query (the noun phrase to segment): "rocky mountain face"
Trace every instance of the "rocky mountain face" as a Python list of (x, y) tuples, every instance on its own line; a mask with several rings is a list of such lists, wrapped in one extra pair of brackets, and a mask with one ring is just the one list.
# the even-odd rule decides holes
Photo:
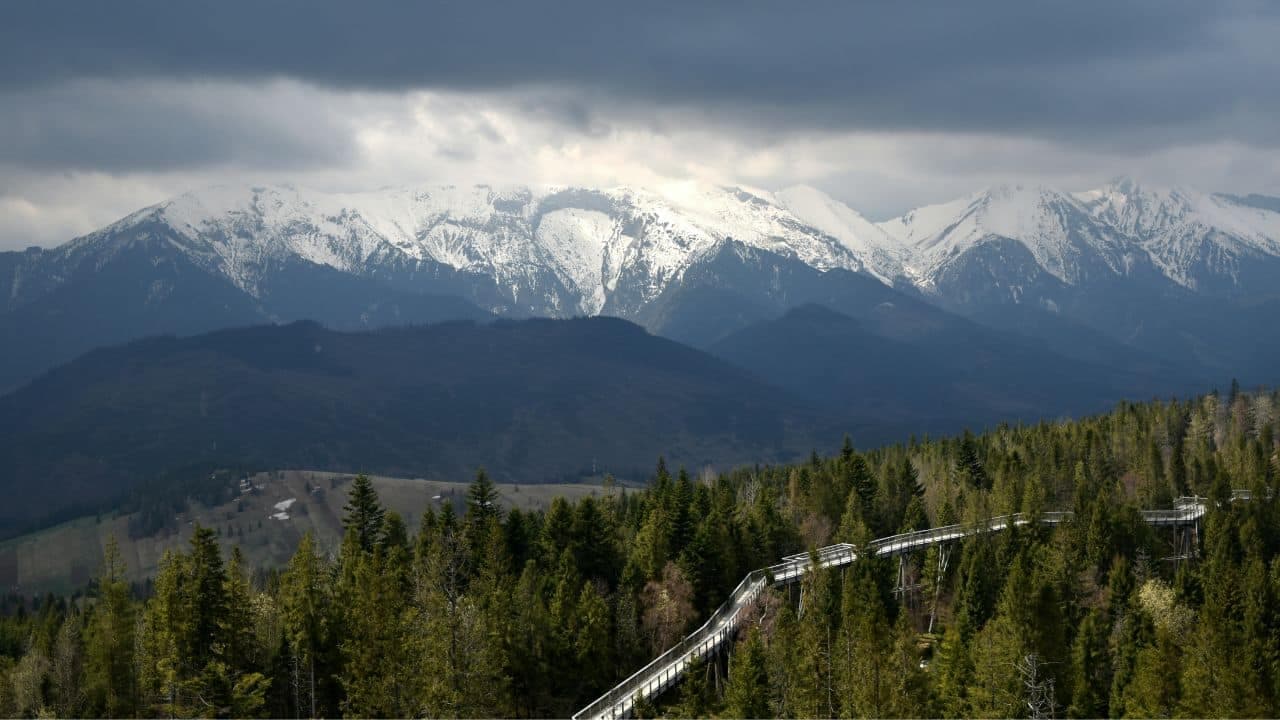
[(282, 187), (215, 188), (190, 193), (139, 211), (103, 229), (54, 249), (0, 254), (0, 337), (21, 350), (0, 361), (0, 388), (10, 387), (96, 346), (157, 333), (190, 334), (232, 325), (314, 319), (337, 328), (428, 322), (451, 318), (606, 315), (635, 318), (697, 266), (731, 245), (777, 255), (816, 269), (868, 272), (859, 250), (805, 223), (768, 193), (691, 186), (668, 188), (661, 194), (635, 189), (499, 188), (432, 188), (335, 195)]
[[(1258, 196), (1251, 199), (1201, 193), (1183, 189), (1147, 189), (1129, 180), (1119, 180), (1099, 190), (1072, 194), (1045, 187), (1007, 186), (991, 189), (954, 202), (922, 208), (878, 226), (904, 248), (907, 272), (915, 285), (946, 304), (959, 305), (986, 302), (1038, 302), (1053, 307), (1053, 293), (1105, 285), (1120, 277), (1131, 283), (1170, 284), (1200, 295), (1215, 297), (1253, 297), (1274, 295), (1277, 263), (1280, 253), (1280, 201)], [(978, 282), (983, 272), (989, 282)]]
[(252, 296), (261, 296), (273, 270), (290, 262), (305, 262), (397, 285), (431, 286), (440, 275), (460, 277), (488, 287), (471, 289), (471, 295), (488, 310), (505, 315), (630, 315), (728, 240), (791, 257), (819, 269), (863, 269), (860, 255), (824, 232), (808, 226), (773, 198), (739, 189), (700, 188), (676, 189), (662, 195), (631, 188), (596, 190), (572, 188), (494, 188), (478, 185), (329, 196), (288, 187), (224, 188), (185, 195), (137, 213), (65, 247), (64, 262), (102, 261), (108, 255), (135, 243), (163, 241)]
[[(345, 194), (320, 193), (286, 186), (213, 188), (178, 196), (55, 249), (0, 253), (0, 339), (17, 350), (0, 361), (0, 388), (9, 388), (92, 347), (157, 333), (189, 334), (232, 325), (312, 319), (341, 329), (459, 318), (602, 315), (620, 316), (700, 347), (799, 305), (858, 295), (895, 308), (913, 307), (913, 298), (1003, 329), (1052, 340), (1069, 324), (1143, 352), (1176, 357), (1179, 364), (1216, 371), (1260, 371), (1275, 359), (1269, 337), (1247, 358), (1236, 348), (1247, 325), (1267, 317), (1280, 289), (1280, 198), (1205, 194), (1183, 189), (1151, 189), (1123, 180), (1082, 194), (1029, 186), (998, 187), (877, 224), (814, 188), (798, 187), (777, 192), (681, 184), (658, 188), (432, 187)], [(836, 308), (856, 316), (867, 308)]]
[(1280, 201), (1262, 196), (1239, 197), (1207, 194), (1185, 189), (1150, 189), (1123, 178), (1092, 192), (1068, 193), (1045, 187), (1008, 186), (991, 189), (952, 203), (922, 208), (878, 226), (905, 247), (905, 270), (914, 288), (937, 305), (993, 325), (1052, 340), (1061, 333), (1061, 319), (1096, 330), (1120, 342), (1186, 367), (1219, 374), (1235, 373), (1270, 383), (1280, 342), (1267, 328), (1280, 288)]
[[(35, 488), (0, 527), (43, 509), (45, 522), (108, 505), (143, 482), (182, 483), (230, 464), (351, 468), (457, 476), (478, 464), (521, 482), (579, 476), (598, 461), (623, 473), (663, 455), (691, 464), (777, 461), (836, 444), (845, 431), (866, 446), (909, 435), (1101, 411), (1118, 400), (1197, 392), (1236, 377), (1249, 384), (1279, 381), (1280, 199), (1149, 189), (1121, 180), (1095, 192), (1071, 193), (1041, 187), (1003, 186), (877, 224), (813, 188), (766, 191), (689, 185), (644, 189), (442, 187), (337, 195), (285, 187), (217, 188), (178, 196), (57, 248), (0, 253), (0, 484)], [(431, 327), (369, 333), (342, 331), (423, 324)], [(587, 315), (631, 320), (549, 321)]]

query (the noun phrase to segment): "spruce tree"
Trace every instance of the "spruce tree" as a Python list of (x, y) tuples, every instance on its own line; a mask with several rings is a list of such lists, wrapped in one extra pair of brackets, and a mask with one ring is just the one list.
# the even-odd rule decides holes
[(344, 510), (343, 526), (345, 530), (354, 532), (354, 538), (360, 550), (365, 553), (370, 553), (381, 544), (385, 511), (369, 478), (361, 473), (354, 480)]
[(501, 517), (501, 509), (499, 505), (500, 496), (491, 480), (482, 467), (468, 488), (466, 504), (468, 521), (477, 524), (486, 524)]
[(187, 556), (167, 550), (160, 562), (152, 597), (147, 603), (139, 629), (136, 652), (139, 694), (139, 705), (149, 714), (172, 717), (192, 714), (186, 703), (189, 699), (184, 691), (183, 680), (190, 672), (188, 645), (185, 641), (191, 621), (184, 597), (187, 573)]
[(502, 642), (476, 591), (468, 591), (467, 569), (471, 566), (463, 530), (447, 505), (442, 511), (436, 530), (424, 544), (412, 590), (411, 611), (407, 614), (409, 659), (414, 669), (416, 710), (429, 716), (496, 715), (502, 708), (495, 706), (495, 701), (504, 696)]
[(736, 647), (730, 659), (728, 681), (725, 692), (726, 715), (736, 718), (767, 718), (775, 716), (769, 705), (769, 678), (767, 674), (764, 644), (758, 628), (753, 626), (748, 632), (745, 640)]
[(578, 670), (578, 679), (581, 689), (576, 700), (580, 702), (588, 701), (609, 687), (611, 678), (608, 670), (612, 665), (612, 649), (611, 645), (609, 607), (593, 584), (584, 583), (576, 603), (572, 645), (572, 658)]
[(127, 717), (136, 714), (135, 668), (133, 658), (135, 648), (136, 610), (126, 577), (126, 569), (120, 555), (117, 543), (113, 535), (105, 547), (102, 571), (98, 579), (98, 601), (93, 605), (86, 630), (86, 664), (85, 683), (91, 713), (107, 717)]
[(409, 686), (410, 670), (409, 659), (401, 625), (406, 603), (399, 578), (387, 569), (383, 551), (379, 549), (372, 554), (359, 560), (353, 596), (347, 611), (346, 634), (341, 645), (344, 662), (340, 680), (346, 696), (341, 708), (347, 716), (370, 717), (401, 717), (413, 714), (417, 707)]
[(869, 526), (872, 522), (872, 516), (876, 501), (877, 483), (865, 459), (862, 455), (854, 453), (848, 461), (846, 466), (850, 484), (856, 496), (857, 504), (863, 522)]
[(226, 627), (224, 639), (227, 661), (240, 671), (264, 670), (266, 658), (257, 645), (255, 634), (253, 610), (253, 592), (246, 576), (245, 558), (238, 546), (233, 549), (226, 571), (225, 594), (227, 601)]
[(956, 463), (956, 471), (963, 484), (975, 489), (990, 489), (992, 484), (990, 478), (979, 457), (976, 443), (973, 434), (966, 430), (959, 445)]
[(825, 716), (888, 717), (895, 707), (895, 695), (902, 690), (898, 683), (902, 678), (901, 668), (892, 666), (892, 637), (883, 601), (864, 571), (857, 569), (846, 574), (842, 589), (838, 643), (835, 655), (837, 660), (839, 697), (843, 703)]
[(1108, 627), (1103, 614), (1096, 610), (1087, 613), (1078, 630), (1072, 653), (1072, 697), (1067, 712), (1069, 718), (1096, 718), (1108, 716), (1107, 699), (1112, 684), (1110, 658), (1108, 651)]
[(308, 532), (303, 537), (281, 580), (280, 592), (285, 635), (292, 658), (290, 683), (294, 707), (311, 717), (318, 717), (323, 703), (319, 694), (323, 692), (323, 679), (326, 675), (327, 644), (329, 640), (326, 624), (326, 609), (330, 600), (328, 573), (316, 551), (312, 534)]
[(675, 717), (690, 718), (698, 718), (711, 717), (715, 702), (713, 688), (707, 678), (712, 669), (705, 659), (698, 658), (686, 670), (680, 688), (679, 701), (671, 715)]

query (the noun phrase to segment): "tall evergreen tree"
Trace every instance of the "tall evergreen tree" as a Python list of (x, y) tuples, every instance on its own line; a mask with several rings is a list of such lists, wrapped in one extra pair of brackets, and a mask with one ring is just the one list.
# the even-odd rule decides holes
[(365, 474), (359, 474), (353, 481), (344, 510), (343, 527), (349, 532), (353, 532), (355, 541), (361, 551), (365, 553), (370, 553), (381, 544), (385, 510), (380, 503), (377, 493), (370, 479)]
[(1067, 713), (1070, 718), (1096, 718), (1108, 716), (1107, 699), (1112, 682), (1110, 667), (1110, 658), (1107, 645), (1109, 629), (1101, 612), (1094, 610), (1087, 614), (1079, 627), (1072, 653), (1073, 693)]
[(974, 489), (990, 489), (992, 485), (991, 479), (979, 457), (976, 441), (972, 433), (966, 430), (959, 444), (956, 461), (956, 472), (962, 483), (967, 486)]
[(293, 707), (311, 717), (318, 717), (320, 708), (325, 705), (319, 693), (324, 693), (324, 679), (327, 675), (325, 661), (329, 658), (325, 608), (330, 600), (328, 573), (316, 551), (312, 534), (308, 532), (303, 537), (281, 580), (280, 589), (285, 635), (291, 655), (289, 683), (292, 691)]
[(731, 656), (725, 693), (726, 713), (729, 717), (742, 718), (764, 718), (775, 717), (769, 706), (770, 689), (765, 656), (764, 644), (758, 628), (752, 627)]
[(489, 522), (495, 521), (501, 518), (500, 496), (494, 484), (485, 471), (481, 468), (477, 473), (475, 478), (468, 488), (466, 504), (467, 510), (467, 518), (470, 523), (487, 526)]
[(346, 634), (341, 645), (344, 661), (341, 679), (345, 697), (342, 707), (344, 714), (360, 717), (401, 717), (414, 714), (416, 704), (409, 685), (410, 667), (402, 624), (406, 603), (400, 579), (396, 573), (388, 570), (383, 550), (377, 549), (374, 553), (360, 560), (346, 625)]
[(102, 570), (98, 579), (98, 601), (93, 605), (86, 630), (86, 655), (85, 684), (88, 695), (90, 714), (109, 717), (132, 717), (137, 711), (137, 693), (133, 658), (136, 623), (136, 611), (126, 576), (126, 568), (121, 558), (118, 544), (114, 536), (109, 539), (105, 549)]

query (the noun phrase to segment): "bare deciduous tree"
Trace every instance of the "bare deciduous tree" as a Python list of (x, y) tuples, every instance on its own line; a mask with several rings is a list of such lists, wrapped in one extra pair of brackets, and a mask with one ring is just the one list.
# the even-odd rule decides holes
[(675, 563), (669, 562), (664, 566), (660, 580), (648, 582), (642, 593), (641, 600), (643, 609), (642, 622), (651, 639), (656, 650), (661, 651), (673, 645), (682, 638), (685, 630), (694, 615), (692, 586)]

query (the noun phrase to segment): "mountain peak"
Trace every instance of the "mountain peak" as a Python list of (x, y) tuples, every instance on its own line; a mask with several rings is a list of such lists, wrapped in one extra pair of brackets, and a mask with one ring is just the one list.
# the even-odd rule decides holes
[(62, 254), (92, 250), (100, 258), (120, 247), (169, 245), (258, 298), (269, 269), (300, 261), (366, 277), (398, 277), (401, 273), (443, 272), (490, 278), (495, 288), (484, 309), (499, 314), (592, 315), (607, 312), (627, 316), (654, 300), (727, 241), (799, 261), (821, 271), (843, 269), (870, 275), (891, 286), (902, 279), (934, 293), (938, 276), (979, 248), (990, 257), (982, 262), (1024, 262), (1002, 254), (1010, 242), (1024, 245), (1035, 262), (1019, 272), (1034, 274), (1037, 268), (1071, 286), (1088, 277), (1128, 274), (1136, 265), (1153, 266), (1179, 284), (1192, 288), (1197, 264), (1216, 263), (1211, 272), (1236, 278), (1243, 254), (1280, 255), (1280, 203), (1148, 185), (1124, 175), (1095, 190), (1073, 194), (1034, 182), (1000, 183), (950, 202), (923, 207), (878, 224), (816, 186), (798, 185), (772, 192), (743, 185), (722, 186), (695, 180), (640, 187), (589, 188), (560, 185), (456, 185), (412, 186), (351, 193), (320, 192), (287, 184), (221, 185), (185, 193), (136, 213), (63, 249)]
[(103, 247), (102, 243), (119, 236), (162, 239), (256, 297), (268, 268), (299, 261), (358, 275), (415, 272), (430, 265), (492, 278), (508, 300), (487, 310), (558, 316), (630, 311), (653, 299), (726, 240), (798, 260), (819, 270), (869, 271), (887, 282), (899, 273), (899, 264), (886, 250), (883, 234), (851, 209), (825, 197), (789, 208), (769, 192), (743, 186), (723, 187), (692, 181), (649, 189), (626, 186), (604, 189), (563, 186), (417, 186), (351, 193), (323, 192), (286, 185), (224, 185), (185, 193), (134, 214), (82, 241), (79, 245)]
[(903, 248), (881, 228), (850, 207), (818, 189), (807, 185), (796, 185), (774, 193), (776, 201), (803, 222), (838, 240), (840, 244), (862, 260), (865, 270), (890, 285), (894, 279), (904, 273)]

